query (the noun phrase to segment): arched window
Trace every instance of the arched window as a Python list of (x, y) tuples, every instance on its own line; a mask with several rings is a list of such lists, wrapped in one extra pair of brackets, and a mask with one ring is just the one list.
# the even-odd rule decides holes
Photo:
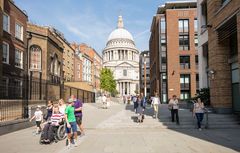
[(41, 70), (41, 57), (42, 51), (40, 47), (36, 45), (32, 45), (30, 48), (30, 69), (37, 70)]

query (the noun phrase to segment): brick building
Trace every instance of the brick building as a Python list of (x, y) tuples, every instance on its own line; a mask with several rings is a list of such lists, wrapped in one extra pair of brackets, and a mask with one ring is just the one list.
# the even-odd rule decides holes
[(74, 61), (74, 81), (78, 82), (82, 81), (82, 75), (83, 77), (82, 72), (83, 74), (82, 70), (83, 72), (82, 67), (82, 55), (78, 49), (76, 52), (75, 50)]
[[(75, 79), (88, 82), (96, 89), (96, 93), (100, 91), (100, 72), (102, 68), (102, 59), (100, 55), (98, 54), (96, 50), (84, 43), (80, 44), (73, 43), (72, 46), (75, 50), (75, 55), (76, 53), (75, 60), (77, 62), (82, 61), (81, 62), (80, 67), (80, 78), (82, 79), (77, 79), (78, 73), (75, 73)], [(77, 63), (75, 64), (79, 65)]]
[(150, 53), (149, 51), (144, 51), (140, 53), (139, 64), (140, 84), (140, 92), (144, 93), (145, 96), (150, 96), (150, 55), (149, 57)]
[(196, 5), (197, 5), (195, 0), (190, 1), (168, 2), (158, 8), (157, 13), (153, 18), (151, 29), (150, 46), (150, 70), (151, 90), (151, 94), (158, 92), (161, 98), (162, 102), (167, 102), (168, 99), (175, 95), (181, 99), (188, 99), (195, 96), (196, 92), (198, 89), (198, 82), (199, 78), (198, 71), (198, 58), (197, 47), (198, 43), (197, 32), (197, 22)]
[(26, 95), (24, 91), (26, 85), (24, 81), (27, 75), (27, 36), (26, 32), (28, 16), (19, 8), (15, 5), (13, 1), (9, 0), (2, 0), (1, 3), (1, 27), (0, 31), (1, 35), (1, 52), (0, 56), (2, 60), (0, 64), (0, 68), (1, 86), (2, 84), (1, 91), (1, 98), (11, 98), (9, 99), (16, 98), (14, 99), (22, 98)]
[(63, 73), (64, 81), (66, 82), (70, 82), (74, 80), (74, 52), (75, 52), (70, 43), (65, 39), (64, 34), (59, 31), (58, 30), (54, 28), (50, 28), (51, 31), (58, 39), (63, 45)]
[(207, 28), (208, 34), (208, 50), (206, 50), (207, 54), (208, 68), (207, 70), (210, 84), (211, 104), (217, 112), (221, 113), (240, 112), (240, 102), (239, 71), (240, 55), (239, 57), (240, 49), (240, 0), (209, 0), (207, 1), (203, 1), (198, 9), (206, 10), (205, 14), (207, 21), (203, 27)]
[[(58, 39), (56, 35), (52, 32), (50, 27), (44, 27), (36, 25), (29, 23), (27, 27), (27, 31), (29, 36), (31, 36), (31, 39), (29, 41), (29, 64), (30, 78), (33, 78), (40, 81), (45, 81), (50, 84), (47, 87), (47, 89), (43, 87), (39, 89), (41, 91), (31, 91), (30, 95), (33, 96), (36, 92), (40, 92), (41, 97), (43, 100), (46, 96), (47, 97), (52, 100), (60, 98), (63, 91), (62, 83), (63, 81), (63, 46), (62, 42)], [(47, 95), (41, 95), (43, 94), (49, 94)]]

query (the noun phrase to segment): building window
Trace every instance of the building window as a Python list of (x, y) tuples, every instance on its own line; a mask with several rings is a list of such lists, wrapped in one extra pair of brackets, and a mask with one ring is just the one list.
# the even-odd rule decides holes
[(181, 90), (190, 90), (190, 74), (181, 74), (180, 77), (180, 82)]
[(180, 56), (180, 68), (183, 69), (190, 69), (190, 56)]
[(22, 80), (15, 79), (14, 81), (14, 85), (15, 89), (14, 92), (14, 96), (20, 98), (22, 97), (22, 92), (23, 84)]
[(123, 76), (127, 76), (127, 70), (123, 70)]
[(189, 50), (189, 20), (187, 19), (179, 19), (179, 50)]
[(197, 51), (198, 43), (198, 34), (195, 34), (194, 37), (195, 48)]
[(199, 64), (198, 55), (195, 55), (195, 64), (197, 70), (199, 66)]
[(15, 37), (21, 40), (23, 40), (23, 26), (17, 23), (15, 25)]
[(23, 52), (17, 49), (15, 49), (15, 66), (21, 68), (23, 68)]
[(34, 45), (30, 47), (30, 59), (31, 57), (30, 65), (30, 69), (39, 70), (41, 70), (41, 48), (38, 46)]
[(2, 93), (1, 91), (1, 98), (3, 96), (4, 97), (8, 97), (8, 86), (9, 88), (8, 84), (9, 86), (9, 81), (8, 77), (2, 77), (1, 88)]
[(181, 91), (180, 98), (180, 99), (185, 100), (190, 98), (190, 91)]
[(196, 92), (200, 91), (199, 90), (199, 74), (196, 74)]
[(7, 32), (10, 32), (10, 17), (6, 14), (4, 12), (3, 17), (3, 30)]
[(196, 19), (194, 19), (194, 32), (197, 33), (198, 33), (198, 20)]
[(207, 3), (205, 0), (201, 5), (201, 17), (202, 15), (201, 22), (201, 31), (202, 33), (205, 29), (206, 31), (206, 25), (208, 24), (207, 20), (208, 22), (208, 17), (207, 19), (208, 14), (207, 11), (208, 13), (207, 8)]
[(165, 18), (161, 18), (161, 21), (160, 19), (161, 25), (160, 23), (161, 27), (161, 33), (165, 33), (166, 31), (166, 25)]
[(190, 74), (181, 74), (180, 77), (180, 84), (181, 90), (180, 99), (189, 99), (190, 97)]
[(2, 61), (3, 63), (7, 63), (8, 65), (9, 61), (9, 44), (4, 42), (3, 43), (3, 56)]

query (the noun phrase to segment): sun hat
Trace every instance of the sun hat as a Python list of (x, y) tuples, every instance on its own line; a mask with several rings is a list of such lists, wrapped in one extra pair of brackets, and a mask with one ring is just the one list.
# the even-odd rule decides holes
[(71, 98), (69, 98), (67, 102), (70, 103), (74, 102), (75, 101)]

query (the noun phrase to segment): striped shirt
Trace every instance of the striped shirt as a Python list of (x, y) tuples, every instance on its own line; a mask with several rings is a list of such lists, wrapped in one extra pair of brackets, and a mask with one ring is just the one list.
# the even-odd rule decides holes
[(57, 126), (59, 125), (60, 120), (64, 118), (64, 115), (60, 113), (56, 114), (52, 114), (51, 119), (51, 124)]

